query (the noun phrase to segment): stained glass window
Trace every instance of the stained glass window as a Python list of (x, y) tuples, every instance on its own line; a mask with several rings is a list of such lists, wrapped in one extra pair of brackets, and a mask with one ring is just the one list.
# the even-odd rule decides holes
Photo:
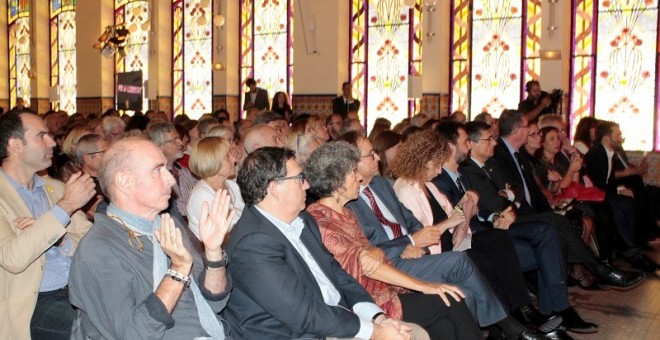
[(293, 0), (274, 1), (270, 0), (241, 0), (241, 16), (240, 25), (241, 35), (240, 76), (241, 100), (243, 99), (245, 90), (244, 81), (248, 78), (255, 78), (258, 87), (266, 89), (271, 97), (278, 91), (283, 91), (291, 96), (293, 91), (293, 81), (292, 77), (293, 65)]
[(401, 0), (353, 0), (351, 7), (350, 76), (355, 98), (361, 101), (360, 116), (370, 130), (376, 118), (382, 117), (396, 123), (410, 115), (415, 103), (408, 100), (408, 75), (422, 75), (421, 65), (422, 45), (421, 27), (422, 1), (417, 1), (413, 7), (406, 7)]
[(50, 38), (51, 80), (51, 86), (59, 88), (59, 102), (53, 103), (53, 109), (66, 111), (67, 113), (72, 114), (76, 112), (76, 98), (77, 94), (76, 87), (76, 39), (75, 0), (51, 0), (50, 7)]
[[(124, 47), (123, 52), (119, 51), (115, 55), (115, 68), (116, 72), (142, 71), (143, 81), (147, 81), (149, 72), (148, 62), (149, 60), (149, 33), (150, 25), (149, 20), (150, 14), (149, 1), (141, 0), (115, 0), (115, 25), (123, 24), (130, 33), (128, 39), (127, 45)], [(146, 91), (143, 91), (143, 111), (148, 110), (148, 101), (146, 97)]]
[(540, 78), (540, 61), (539, 56), (541, 32), (541, 0), (453, 0), (452, 4), (451, 55), (451, 111), (459, 110), (466, 112), (471, 116), (487, 111), (497, 117), (505, 108), (517, 108), (523, 94), (522, 88), (526, 81)]
[(18, 98), (23, 99), (25, 106), (29, 106), (31, 94), (30, 83), (30, 0), (8, 0), (8, 20), (9, 64), (9, 85), (10, 107), (15, 107)]
[(173, 99), (173, 115), (185, 114), (194, 119), (212, 111), (212, 85), (213, 81), (212, 64), (212, 2), (208, 0), (173, 0), (173, 7)]
[(574, 0), (572, 59), (571, 119), (576, 123), (583, 117), (590, 116), (619, 123), (626, 140), (624, 147), (628, 150), (660, 150), (660, 123), (658, 118), (660, 89), (657, 68), (660, 61), (658, 46), (658, 29), (659, 21), (657, 0), (608, 0), (594, 1)]

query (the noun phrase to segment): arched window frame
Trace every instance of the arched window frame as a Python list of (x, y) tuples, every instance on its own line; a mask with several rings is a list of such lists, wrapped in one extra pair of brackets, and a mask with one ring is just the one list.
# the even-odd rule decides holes
[[(241, 110), (243, 106), (244, 95), (246, 91), (245, 80), (252, 77), (257, 82), (257, 86), (268, 90), (269, 100), (277, 91), (284, 91), (291, 98), (293, 94), (293, 12), (294, 0), (281, 0), (277, 2), (265, 0), (240, 0), (240, 19), (239, 28), (241, 33), (239, 62), (240, 76), (239, 82)], [(285, 58), (284, 62), (279, 60)]]
[[(452, 0), (451, 6), (450, 87), (450, 111), (464, 111), (471, 117), (486, 110), (497, 118), (503, 109), (508, 108), (515, 109), (524, 96), (524, 86), (527, 81), (540, 79), (540, 44), (542, 28), (541, 19), (541, 0)], [(509, 68), (501, 67), (496, 74), (493, 67), (484, 68), (473, 65), (485, 59), (485, 55), (492, 51), (506, 57), (508, 51), (512, 51), (510, 55), (517, 58)], [(487, 34), (476, 34), (478, 39), (489, 37), (493, 44), (476, 45), (473, 32), (475, 24), (479, 25), (479, 17), (488, 17), (489, 13), (501, 15), (491, 22), (491, 30), (487, 30)], [(480, 105), (472, 102), (486, 98), (486, 102)], [(519, 18), (520, 24), (511, 24), (516, 19)], [(497, 33), (499, 38), (494, 38)], [(512, 33), (507, 35), (502, 33)]]
[[(395, 124), (403, 119), (411, 116), (420, 101), (408, 99), (408, 79), (410, 75), (422, 76), (422, 27), (421, 23), (423, 7), (423, 0), (417, 0), (414, 6), (408, 8), (399, 0), (376, 1), (372, 0), (351, 0), (350, 23), (349, 80), (352, 85), (354, 98), (360, 100), (361, 107), (358, 113), (367, 130), (371, 129), (376, 118), (387, 118)], [(395, 44), (388, 43), (386, 39), (382, 41), (376, 41), (376, 36), (371, 37), (370, 32), (378, 26), (372, 25), (377, 18), (369, 17), (370, 6), (386, 6), (394, 11), (391, 6), (399, 6), (400, 10), (398, 20), (393, 19), (383, 26), (383, 31), (391, 30), (393, 25), (407, 25), (406, 40), (404, 48), (396, 48)], [(371, 44), (385, 50), (385, 58), (379, 59), (392, 61), (396, 60), (398, 54), (405, 53), (407, 66), (403, 74), (398, 69), (398, 74), (374, 75), (377, 65), (370, 65), (378, 56), (379, 51), (374, 55), (368, 51)], [(383, 100), (373, 99), (382, 94)]]
[(77, 105), (77, 92), (76, 85), (77, 81), (76, 46), (76, 23), (75, 19), (76, 13), (76, 0), (51, 0), (50, 5), (50, 43), (51, 87), (58, 87), (59, 100), (50, 105), (53, 110), (63, 110), (70, 114), (76, 113)]

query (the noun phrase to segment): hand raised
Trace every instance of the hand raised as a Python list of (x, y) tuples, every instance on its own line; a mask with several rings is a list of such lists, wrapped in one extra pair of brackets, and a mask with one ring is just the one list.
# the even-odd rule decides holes
[(154, 234), (157, 240), (158, 240), (163, 251), (171, 260), (172, 264), (172, 268), (176, 268), (176, 271), (186, 275), (189, 273), (193, 261), (192, 256), (188, 249), (184, 246), (181, 231), (180, 229), (175, 227), (174, 220), (166, 213), (161, 215), (161, 225), (159, 230), (155, 230)]
[(199, 231), (200, 239), (204, 245), (207, 253), (212, 252), (219, 252), (226, 234), (232, 223), (234, 212), (230, 207), (231, 203), (231, 199), (226, 190), (217, 190), (213, 201), (209, 206), (209, 202), (203, 202), (201, 211)]
[(57, 204), (61, 208), (70, 215), (71, 215), (77, 210), (84, 206), (96, 193), (95, 188), (95, 183), (89, 174), (83, 174), (80, 172), (73, 174), (65, 184), (65, 189), (64, 194)]

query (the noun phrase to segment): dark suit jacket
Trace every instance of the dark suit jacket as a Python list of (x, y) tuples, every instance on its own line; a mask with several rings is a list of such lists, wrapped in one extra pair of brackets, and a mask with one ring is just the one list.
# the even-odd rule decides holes
[(340, 306), (330, 306), (326, 304), (316, 280), (302, 257), (284, 235), (252, 205), (247, 205), (235, 227), (226, 249), (229, 256), (229, 270), (234, 282), (232, 297), (224, 313), (226, 320), (230, 323), (233, 336), (237, 339), (269, 339), (324, 338), (328, 336), (344, 338), (356, 335), (360, 327), (359, 317), (347, 309), (361, 302), (373, 302), (370, 296), (356, 280), (344, 271), (322, 244), (319, 229), (314, 219), (304, 211), (299, 215), (306, 223), (300, 238), (325, 274), (341, 294)]
[[(464, 175), (462, 179), (469, 183), (471, 189), (476, 191), (479, 195), (479, 216), (486, 220), (494, 213), (498, 213), (507, 208), (511, 203), (505, 198), (499, 195), (499, 190), (491, 178), (471, 159), (467, 159), (460, 167), (460, 172)], [(492, 173), (487, 166), (486, 168), (491, 177)]]
[(332, 102), (333, 106), (333, 113), (337, 113), (341, 115), (344, 119), (346, 118), (349, 111), (357, 111), (360, 107), (360, 101), (354, 98), (354, 102), (352, 104), (346, 105), (343, 96), (339, 96), (339, 97), (334, 98)]
[[(438, 189), (441, 192), (447, 197), (453, 206), (457, 205), (462, 198), (462, 195), (459, 188), (446, 171), (443, 170), (443, 172), (434, 178), (432, 182)], [(473, 217), (470, 222), (470, 226), (473, 232), (477, 232), (482, 230), (489, 229), (493, 226), (486, 222), (479, 221), (478, 216), (482, 216), (479, 214)], [(459, 170), (461, 177), (461, 182), (465, 190), (471, 190), (472, 187), (468, 177)], [(483, 219), (487, 220), (488, 215)]]
[(597, 187), (609, 193), (616, 193), (616, 189), (617, 185), (614, 174), (615, 170), (614, 161), (613, 164), (613, 168), (609, 176), (609, 181), (608, 178), (608, 157), (604, 146), (600, 143), (595, 143), (593, 147), (589, 150), (585, 156), (584, 161), (588, 174), (593, 184)]
[(255, 107), (260, 110), (266, 110), (270, 108), (269, 97), (267, 90), (261, 88), (257, 88), (257, 92), (254, 103), (251, 100), (250, 92), (246, 92), (244, 97), (244, 101), (243, 110), (247, 110), (254, 106)]
[(520, 214), (547, 212), (553, 211), (546, 198), (536, 183), (533, 173), (533, 166), (525, 153), (520, 152), (520, 162), (524, 169), (523, 173), (530, 194), (532, 206), (529, 205), (525, 198), (525, 192), (522, 178), (513, 157), (501, 137), (494, 149), (494, 156), (487, 161), (487, 167), (492, 169), (492, 178), (498, 189), (501, 190), (505, 188), (506, 183), (509, 183), (516, 197), (521, 203), (519, 210)]
[[(356, 215), (362, 229), (370, 243), (380, 248), (384, 251), (388, 258), (393, 259), (398, 258), (408, 244), (412, 244), (410, 238), (405, 235), (390, 241), (382, 225), (379, 221), (369, 205), (361, 197), (347, 204), (347, 205)], [(399, 201), (393, 188), (387, 180), (379, 176), (375, 176), (372, 180), (369, 185), (372, 191), (384, 204), (400, 225), (407, 230), (409, 235), (414, 233), (424, 227), (419, 220), (417, 220), (409, 209), (408, 209)]]

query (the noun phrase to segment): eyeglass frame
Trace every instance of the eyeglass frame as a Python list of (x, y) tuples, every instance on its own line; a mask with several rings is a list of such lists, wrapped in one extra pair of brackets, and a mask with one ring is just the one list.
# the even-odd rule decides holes
[(364, 155), (360, 155), (360, 159), (361, 158), (371, 157), (372, 161), (375, 161), (375, 158), (377, 154), (375, 151), (375, 150), (372, 149), (369, 153), (370, 154)]
[(274, 180), (279, 182), (280, 181), (295, 179), (299, 179), (302, 185), (306, 180), (306, 178), (304, 172), (302, 172), (297, 175), (292, 176), (275, 178)]
[(99, 151), (89, 152), (84, 155), (93, 155), (106, 152), (106, 150), (97, 150)]

